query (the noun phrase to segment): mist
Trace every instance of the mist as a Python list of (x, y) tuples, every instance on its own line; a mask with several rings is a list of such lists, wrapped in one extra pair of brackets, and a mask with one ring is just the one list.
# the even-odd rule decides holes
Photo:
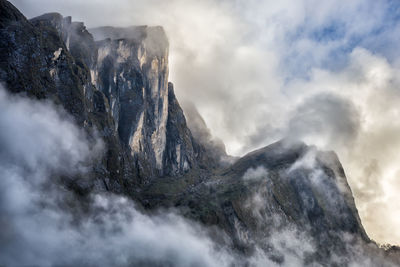
[(316, 1), (312, 0), (292, 1), (226, 1), (222, 0), (188, 1), (179, 0), (167, 1), (156, 0), (140, 1), (117, 0), (112, 2), (100, 0), (85, 1), (23, 0), (12, 0), (13, 4), (29, 17), (55, 11), (72, 16), (74, 20), (84, 21), (89, 28), (102, 25), (123, 26), (144, 24), (153, 25), (162, 25), (166, 30), (170, 43), (170, 80), (174, 83), (177, 96), (180, 102), (193, 102), (204, 119), (213, 136), (224, 141), (228, 154), (238, 156), (287, 136), (293, 135), (319, 147), (337, 152), (343, 165), (353, 192), (363, 224), (371, 238), (381, 243), (400, 244), (400, 232), (392, 230), (400, 228), (400, 212), (398, 152), (400, 147), (399, 102), (399, 55), (398, 45), (400, 36), (399, 5), (396, 1)]

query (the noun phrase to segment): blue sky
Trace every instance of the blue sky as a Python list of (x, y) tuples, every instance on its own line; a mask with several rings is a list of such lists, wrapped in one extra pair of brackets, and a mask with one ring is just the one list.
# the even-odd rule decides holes
[[(400, 35), (398, 34), (400, 17), (400, 3), (397, 1), (364, 1), (352, 9), (344, 12), (333, 13), (317, 25), (312, 18), (312, 13), (304, 19), (304, 21), (288, 32), (285, 40), (288, 45), (288, 53), (284, 57), (282, 63), (282, 67), (288, 67), (292, 70), (288, 75), (296, 78), (299, 75), (306, 78), (310, 69), (315, 67), (336, 70), (344, 67), (351, 52), (357, 47), (362, 47), (374, 53), (385, 57), (389, 62), (394, 63), (398, 60), (400, 54), (398, 47)], [(320, 46), (324, 47), (333, 46), (327, 49), (327, 51), (323, 58), (319, 59), (313, 58), (313, 54), (312, 47), (310, 51), (306, 50), (294, 51), (290, 49), (291, 44), (295, 44), (305, 40), (315, 42), (315, 46)]]

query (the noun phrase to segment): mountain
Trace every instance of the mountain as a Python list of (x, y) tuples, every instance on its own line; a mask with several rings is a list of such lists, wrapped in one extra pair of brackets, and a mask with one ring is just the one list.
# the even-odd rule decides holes
[(1, 64), (1, 78), (13, 93), (25, 92), (30, 97), (50, 99), (59, 104), (74, 117), (77, 123), (89, 131), (96, 129), (107, 145), (107, 151), (102, 163), (97, 169), (108, 188), (113, 191), (120, 191), (125, 187), (130, 188), (132, 183), (145, 183), (152, 179), (166, 174), (179, 175), (198, 165), (211, 163), (201, 146), (195, 142), (187, 126), (182, 110), (175, 98), (172, 84), (168, 82), (168, 42), (162, 27), (135, 27), (127, 29), (107, 28), (120, 36), (114, 39), (108, 38), (97, 42), (81, 22), (72, 22), (70, 17), (63, 18), (60, 14), (52, 13), (28, 20), (7, 2), (2, 1)]
[[(0, 0), (0, 79), (10, 93), (53, 102), (64, 109), (79, 127), (85, 131), (93, 142), (99, 138), (104, 142), (105, 152), (92, 161), (84, 184), (81, 177), (61, 177), (62, 183), (79, 198), (94, 192), (110, 192), (130, 197), (145, 211), (174, 208), (183, 216), (215, 230), (214, 241), (244, 256), (239, 265), (246, 265), (246, 258), (261, 252), (270, 260), (279, 265), (290, 265), (291, 254), (300, 257), (305, 265), (323, 265), (344, 266), (367, 261), (373, 265), (392, 266), (398, 259), (395, 247), (389, 247), (385, 252), (369, 239), (362, 226), (346, 176), (338, 158), (334, 152), (324, 152), (298, 141), (285, 139), (236, 159), (227, 155), (223, 143), (212, 138), (203, 120), (194, 107), (187, 107), (188, 123), (174, 93), (174, 86), (168, 79), (168, 39), (162, 27), (137, 26), (124, 28), (106, 27), (87, 29), (83, 23), (57, 13), (49, 13), (29, 20), (7, 1)], [(303, 242), (313, 246), (303, 246)]]

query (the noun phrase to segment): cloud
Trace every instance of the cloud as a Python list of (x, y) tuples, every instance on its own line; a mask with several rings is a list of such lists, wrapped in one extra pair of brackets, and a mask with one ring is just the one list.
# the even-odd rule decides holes
[(206, 148), (207, 152), (214, 158), (219, 159), (220, 163), (224, 165), (228, 165), (234, 161), (234, 158), (227, 155), (225, 147), (223, 141), (216, 137), (211, 135), (210, 129), (206, 125), (204, 120), (198, 112), (195, 106), (192, 102), (184, 102), (183, 106), (187, 125), (196, 141), (197, 141)]
[(268, 177), (268, 172), (263, 166), (259, 166), (256, 168), (251, 168), (247, 170), (246, 171), (243, 175), (242, 179), (246, 181), (249, 180), (257, 180), (264, 179)]
[(288, 129), (286, 135), (303, 140), (308, 143), (312, 143), (321, 147), (332, 146), (351, 146), (354, 140), (357, 136), (360, 125), (360, 121), (358, 112), (351, 101), (331, 94), (320, 94), (304, 100), (294, 111), (288, 123)]

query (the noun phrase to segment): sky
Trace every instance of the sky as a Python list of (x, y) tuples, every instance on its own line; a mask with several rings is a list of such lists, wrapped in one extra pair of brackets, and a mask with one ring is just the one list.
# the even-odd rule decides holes
[(381, 243), (400, 244), (400, 206), (400, 156), (398, 151), (400, 147), (400, 51), (397, 46), (400, 38), (400, 3), (396, 1), (355, 0), (351, 1), (337, 0), (318, 1), (314, 0), (249, 1), (231, 0), (174, 0), (168, 1), (156, 0), (138, 1), (118, 0), (111, 1), (101, 0), (12, 0), (14, 4), (28, 17), (55, 11), (72, 16), (73, 20), (84, 21), (89, 28), (94, 26), (162, 25), (166, 30), (170, 44), (170, 75), (169, 80), (173, 82), (178, 99), (183, 106), (190, 102), (194, 103), (210, 129), (213, 135), (223, 140), (229, 154), (239, 156), (287, 136), (298, 138), (324, 149), (336, 151), (345, 169), (364, 226), (371, 237)]

